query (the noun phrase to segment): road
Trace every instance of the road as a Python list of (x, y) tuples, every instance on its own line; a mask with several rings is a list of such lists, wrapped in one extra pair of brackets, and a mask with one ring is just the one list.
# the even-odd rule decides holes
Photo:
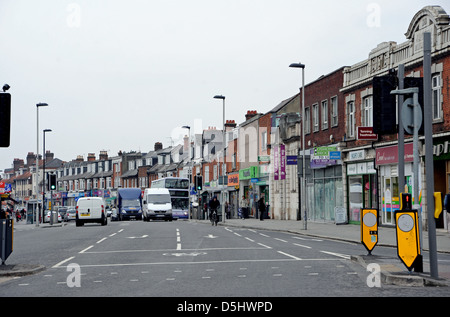
[[(6, 263), (29, 263), (45, 265), (47, 269), (34, 275), (8, 279), (0, 284), (0, 296), (47, 296), (70, 297), (78, 296), (95, 297), (99, 296), (118, 297), (220, 297), (249, 298), (323, 296), (351, 297), (356, 296), (450, 296), (450, 290), (445, 287), (403, 287), (388, 285), (369, 287), (368, 282), (369, 273), (364, 267), (350, 259), (350, 255), (360, 255), (365, 253), (361, 245), (331, 240), (320, 239), (287, 233), (220, 226), (214, 227), (204, 223), (184, 221), (156, 222), (127, 221), (123, 222), (109, 222), (107, 226), (91, 224), (76, 228), (73, 222), (63, 227), (47, 228), (36, 228), (32, 225), (17, 227), (14, 239), (14, 251)], [(376, 253), (395, 256), (395, 249), (378, 247)]]

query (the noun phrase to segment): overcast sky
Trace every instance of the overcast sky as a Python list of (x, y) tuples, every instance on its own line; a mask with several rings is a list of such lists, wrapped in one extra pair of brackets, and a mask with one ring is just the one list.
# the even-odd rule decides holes
[(116, 156), (119, 150), (149, 152), (157, 141), (166, 147), (180, 139), (185, 130), (180, 127), (187, 124), (197, 133), (210, 126), (222, 127), (222, 101), (212, 98), (218, 94), (226, 96), (226, 119), (242, 123), (248, 109), (264, 113), (272, 109), (281, 101), (297, 93), (301, 83), (301, 70), (288, 68), (290, 63), (299, 62), (306, 64), (305, 75), (307, 83), (344, 66), (350, 66), (367, 58), (370, 51), (383, 41), (406, 42), (405, 33), (414, 15), (426, 5), (440, 5), (449, 13), (449, 1), (373, 1), (351, 0), (345, 1), (259, 0), (43, 0), (0, 0), (0, 84), (9, 83), (12, 97), (11, 142), (10, 148), (0, 148), (0, 170), (11, 168), (14, 158), (25, 159), (28, 152), (36, 152), (36, 104), (42, 102), (50, 105), (39, 109), (39, 153), (43, 152), (42, 129), (53, 129), (46, 136), (46, 148), (65, 161), (75, 159), (77, 155), (98, 154), (102, 150), (108, 151), (109, 156)]

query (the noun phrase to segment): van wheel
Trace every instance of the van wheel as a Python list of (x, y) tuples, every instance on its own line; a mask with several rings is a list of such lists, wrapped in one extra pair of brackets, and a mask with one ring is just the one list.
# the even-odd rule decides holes
[(84, 225), (84, 223), (82, 221), (76, 220), (76, 227), (79, 227)]
[(107, 225), (107, 220), (105, 216), (103, 214), (102, 216), (101, 225), (103, 226)]

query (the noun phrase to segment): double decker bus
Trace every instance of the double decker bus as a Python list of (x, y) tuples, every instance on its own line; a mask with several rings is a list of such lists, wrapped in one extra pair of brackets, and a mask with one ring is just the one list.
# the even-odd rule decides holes
[(172, 177), (168, 177), (152, 181), (151, 188), (167, 188), (169, 191), (171, 196), (172, 210), (172, 214), (174, 219), (188, 219), (189, 207), (189, 178)]

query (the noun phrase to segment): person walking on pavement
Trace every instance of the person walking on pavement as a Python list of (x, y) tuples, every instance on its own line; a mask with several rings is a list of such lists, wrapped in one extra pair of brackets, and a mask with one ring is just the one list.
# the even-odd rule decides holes
[(264, 196), (264, 193), (262, 193), (260, 198), (258, 202), (258, 207), (260, 215), (260, 220), (263, 221), (264, 219), (266, 208)]
[(248, 201), (245, 196), (242, 196), (242, 200), (240, 202), (240, 206), (242, 211), (241, 214), (241, 218), (244, 219), (247, 217), (248, 213), (249, 202)]

